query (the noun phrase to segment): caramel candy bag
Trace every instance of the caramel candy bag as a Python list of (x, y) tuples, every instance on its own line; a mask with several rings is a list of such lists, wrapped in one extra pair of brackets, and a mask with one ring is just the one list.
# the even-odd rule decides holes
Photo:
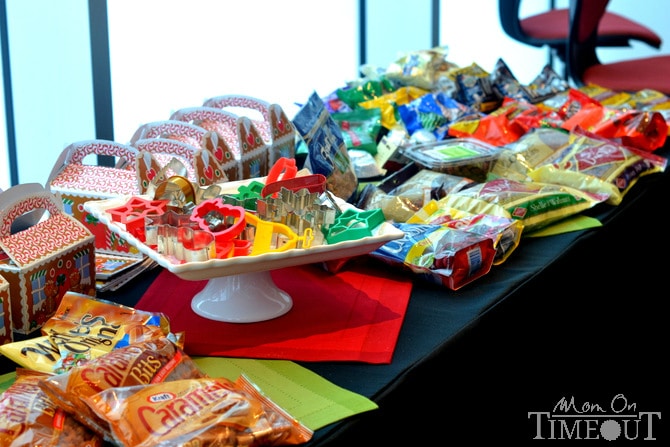
[(82, 399), (91, 396), (109, 388), (138, 385), (192, 378), (199, 378), (207, 376), (187, 354), (166, 337), (128, 345), (91, 360), (64, 373), (49, 377), (39, 383), (44, 391), (59, 407), (72, 414), (84, 424), (101, 435), (108, 441), (112, 441), (111, 431), (107, 423), (96, 416)]
[(0, 445), (7, 447), (100, 447), (103, 443), (103, 439), (81, 424), (71, 415), (67, 413), (48, 397), (38, 385), (39, 381), (46, 377), (46, 374), (22, 368), (17, 368), (15, 381), (0, 396)]
[(97, 415), (108, 423), (111, 428), (114, 440), (118, 445), (139, 447), (168, 446), (241, 446), (292, 445), (305, 443), (311, 439), (312, 431), (302, 425), (260, 392), (242, 375), (236, 382), (223, 378), (209, 378), (189, 379), (139, 386), (113, 388), (85, 398), (86, 402)]

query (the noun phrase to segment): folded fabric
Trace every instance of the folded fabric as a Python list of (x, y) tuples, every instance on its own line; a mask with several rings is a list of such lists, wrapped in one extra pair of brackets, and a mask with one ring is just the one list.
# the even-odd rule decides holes
[(169, 318), (172, 332), (185, 332), (185, 351), (192, 355), (274, 359), (301, 361), (355, 361), (377, 364), (390, 363), (407, 307), (412, 287), (410, 278), (384, 268), (380, 265), (368, 265), (361, 262), (352, 262), (335, 274), (315, 264), (273, 270), (270, 275), (277, 287), (289, 294), (293, 302), (290, 310), (283, 315), (269, 320), (249, 323), (229, 323), (203, 317), (195, 313), (190, 306), (193, 298), (208, 282), (183, 280), (168, 270), (161, 272), (136, 305), (137, 309), (164, 313)]

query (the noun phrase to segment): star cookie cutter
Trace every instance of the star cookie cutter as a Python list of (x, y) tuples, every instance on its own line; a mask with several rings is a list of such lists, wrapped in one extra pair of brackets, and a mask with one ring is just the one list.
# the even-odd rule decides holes
[(145, 219), (147, 215), (154, 214), (162, 214), (166, 211), (168, 202), (167, 200), (147, 200), (133, 195), (124, 205), (117, 207), (108, 209), (107, 212), (113, 222), (117, 222), (125, 226), (125, 230), (142, 242), (146, 241), (145, 230)]
[(347, 209), (335, 219), (335, 223), (325, 231), (325, 240), (330, 244), (351, 240), (356, 240), (372, 236), (372, 230), (383, 223), (386, 219), (381, 209), (359, 211), (352, 209)]

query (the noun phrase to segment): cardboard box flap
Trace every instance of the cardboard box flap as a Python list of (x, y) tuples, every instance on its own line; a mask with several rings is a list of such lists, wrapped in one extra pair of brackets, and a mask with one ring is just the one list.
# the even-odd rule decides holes
[(164, 120), (147, 123), (139, 127), (131, 138), (130, 144), (134, 146), (137, 141), (149, 138), (166, 138), (179, 140), (196, 147), (202, 147), (203, 143), (203, 139), (208, 131), (201, 127), (185, 121), (175, 120)]
[(93, 140), (84, 140), (73, 143), (63, 149), (52, 169), (46, 184), (50, 185), (66, 166), (75, 164), (80, 165), (84, 164), (86, 158), (90, 155), (104, 155), (114, 157), (116, 161), (114, 168), (134, 172), (135, 162), (137, 154), (137, 149), (132, 146), (119, 143), (111, 140), (97, 139)]
[[(42, 257), (49, 256), (57, 250), (75, 245), (93, 235), (73, 218), (63, 212), (62, 206), (55, 195), (36, 183), (16, 185), (0, 194), (0, 250), (19, 267), (27, 265), (37, 261)], [(43, 210), (40, 221), (17, 232), (15, 222), (27, 213), (35, 210)], [(24, 224), (30, 221), (24, 219)], [(45, 233), (51, 237), (45, 238)]]
[(249, 118), (257, 129), (264, 140), (269, 146), (269, 167), (281, 158), (294, 158), (295, 151), (296, 132), (291, 121), (280, 106), (260, 99), (244, 95), (232, 94), (227, 94), (210, 98), (204, 101), (203, 106), (220, 109), (238, 116), (245, 116)]

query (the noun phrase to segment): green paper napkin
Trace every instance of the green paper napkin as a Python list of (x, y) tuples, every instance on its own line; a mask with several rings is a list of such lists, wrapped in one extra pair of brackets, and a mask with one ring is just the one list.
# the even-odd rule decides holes
[(602, 223), (597, 219), (588, 216), (576, 215), (561, 220), (553, 224), (535, 231), (523, 234), (524, 237), (543, 237), (591, 228), (601, 227)]
[(0, 376), (0, 392), (4, 392), (14, 381), (16, 376), (16, 372), (9, 372)]
[(361, 395), (349, 391), (338, 386), (294, 362), (282, 360), (262, 360), (239, 358), (205, 357), (192, 357), (204, 372), (213, 377), (225, 377), (233, 381), (242, 374), (246, 375), (262, 392), (296, 419), (313, 431), (330, 424), (357, 414), (379, 408), (377, 404)]

